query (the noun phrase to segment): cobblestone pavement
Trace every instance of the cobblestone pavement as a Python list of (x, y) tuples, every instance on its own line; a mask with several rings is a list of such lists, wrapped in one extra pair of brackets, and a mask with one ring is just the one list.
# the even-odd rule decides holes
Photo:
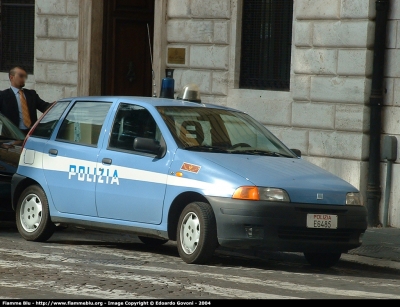
[[(178, 255), (175, 242), (169, 242), (160, 247), (154, 248), (142, 244), (137, 237), (129, 235), (118, 235), (84, 230), (71, 227), (59, 230), (46, 242), (42, 243), (25, 241), (20, 236), (13, 225), (2, 225), (0, 229), (0, 299), (101, 299), (105, 300), (178, 299), (216, 300), (225, 299), (282, 299), (295, 298), (319, 299), (370, 298), (400, 299), (400, 273), (396, 271), (345, 259), (333, 268), (322, 270), (311, 268), (300, 254), (292, 253), (273, 253), (254, 256), (220, 249), (208, 265), (189, 265), (183, 262)], [(371, 258), (362, 255), (350, 254), (344, 256)]]

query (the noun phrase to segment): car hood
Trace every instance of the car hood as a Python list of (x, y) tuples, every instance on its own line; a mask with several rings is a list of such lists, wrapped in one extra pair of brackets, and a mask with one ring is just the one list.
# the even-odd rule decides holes
[(349, 192), (359, 192), (356, 188), (341, 178), (305, 160), (296, 158), (270, 157), (232, 154), (228, 156), (224, 154), (213, 154), (206, 158), (221, 166), (245, 178), (256, 186), (280, 188), (286, 190), (292, 202), (318, 204), (345, 205), (346, 194)]

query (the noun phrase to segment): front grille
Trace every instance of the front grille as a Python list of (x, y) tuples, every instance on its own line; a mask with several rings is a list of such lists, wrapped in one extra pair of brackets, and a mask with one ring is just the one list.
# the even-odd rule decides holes
[(351, 234), (352, 232), (347, 230), (327, 229), (310, 229), (294, 227), (280, 227), (278, 230), (278, 235), (280, 239), (294, 240), (298, 240), (323, 241), (346, 242), (350, 241)]

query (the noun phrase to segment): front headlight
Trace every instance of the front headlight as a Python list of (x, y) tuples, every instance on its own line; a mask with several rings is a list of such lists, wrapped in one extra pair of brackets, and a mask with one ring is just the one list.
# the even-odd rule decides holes
[(363, 204), (362, 196), (361, 193), (357, 192), (346, 193), (346, 205), (351, 205), (362, 206)]
[(262, 200), (273, 201), (290, 202), (290, 199), (286, 191), (281, 189), (275, 188), (260, 187), (250, 186), (244, 186), (237, 188), (232, 197), (233, 199), (250, 200)]

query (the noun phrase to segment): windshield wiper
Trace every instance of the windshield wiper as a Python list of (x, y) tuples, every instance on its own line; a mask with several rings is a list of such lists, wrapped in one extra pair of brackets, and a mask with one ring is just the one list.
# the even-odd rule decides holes
[(225, 149), (220, 147), (204, 145), (197, 145), (193, 146), (189, 146), (184, 148), (184, 149), (188, 150), (206, 152), (211, 152), (226, 153), (230, 153)]
[(293, 156), (284, 154), (278, 152), (261, 150), (255, 149), (251, 150), (237, 150), (231, 151), (231, 153), (236, 154), (243, 154), (258, 155), (267, 156), (284, 157), (293, 158)]

